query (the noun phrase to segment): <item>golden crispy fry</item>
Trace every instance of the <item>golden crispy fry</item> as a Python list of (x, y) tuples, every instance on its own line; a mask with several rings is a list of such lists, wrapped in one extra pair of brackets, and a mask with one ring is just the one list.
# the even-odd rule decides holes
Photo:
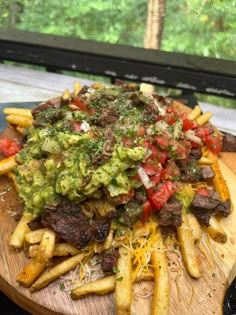
[(215, 173), (215, 175), (213, 179), (213, 184), (217, 192), (219, 193), (222, 200), (225, 201), (229, 199), (230, 199), (230, 193), (226, 182), (220, 170), (217, 158), (213, 153), (209, 152), (208, 155), (208, 156), (213, 162), (212, 167)]
[(151, 257), (151, 262), (153, 266), (154, 270), (154, 292), (152, 302), (152, 315), (163, 315), (168, 314), (170, 295), (170, 287), (168, 269), (168, 263), (166, 253), (161, 234), (160, 230), (157, 230), (157, 235), (158, 237), (156, 242), (155, 247), (159, 249), (152, 252)]
[(46, 230), (45, 228), (40, 228), (42, 229), (38, 229), (33, 231), (29, 231), (29, 232), (25, 234), (25, 241), (29, 243), (30, 244), (36, 244), (41, 242), (43, 235)]
[(201, 237), (202, 231), (199, 223), (198, 222), (197, 218), (191, 213), (188, 213), (187, 216), (188, 216), (188, 220), (189, 226), (192, 231), (193, 237), (195, 242), (199, 241)]
[(21, 108), (7, 107), (3, 109), (3, 113), (6, 115), (11, 115), (24, 116), (30, 118), (32, 118), (32, 114), (30, 109)]
[(18, 223), (16, 227), (11, 235), (9, 243), (13, 248), (17, 248), (18, 249), (22, 247), (23, 246), (25, 234), (30, 231), (29, 226), (28, 228), (28, 223), (34, 219), (34, 216), (31, 214), (24, 214), (18, 222)]
[(202, 274), (201, 274), (197, 258), (196, 253), (194, 242), (194, 239), (192, 231), (189, 225), (187, 213), (186, 214), (183, 210), (182, 217), (182, 224), (181, 226), (177, 228), (178, 239), (179, 239), (181, 251), (184, 263), (186, 268), (188, 272), (193, 278), (197, 278), (201, 277)]
[(81, 89), (82, 89), (82, 85), (78, 82), (75, 82), (74, 87), (74, 96), (77, 96)]
[(38, 261), (46, 263), (53, 255), (55, 243), (56, 235), (54, 231), (47, 229), (45, 229), (45, 231), (42, 237), (42, 239), (40, 243), (37, 255), (37, 259)]
[(206, 157), (202, 156), (197, 162), (198, 165), (212, 165), (213, 163), (214, 162), (210, 159)]
[(212, 113), (210, 112), (205, 112), (205, 113), (201, 115), (196, 119), (197, 123), (201, 126), (205, 125), (210, 119), (212, 117)]
[(31, 285), (38, 277), (46, 266), (50, 258), (52, 257), (54, 248), (56, 234), (54, 232), (46, 228), (41, 241), (41, 242), (38, 249), (37, 254), (23, 269), (17, 277), (17, 281), (23, 285), (27, 287)]
[(91, 87), (96, 90), (102, 89), (104, 86), (102, 83), (96, 82), (94, 84), (93, 83)]
[(53, 255), (54, 256), (64, 256), (71, 255), (73, 256), (79, 253), (79, 250), (72, 245), (64, 242), (64, 243), (55, 244)]
[(36, 256), (28, 263), (18, 275), (16, 280), (21, 284), (26, 287), (29, 287), (35, 280), (38, 277), (45, 267), (45, 263), (37, 260), (37, 256)]
[(117, 311), (117, 315), (121, 315), (130, 314), (131, 310), (132, 298), (132, 277), (131, 279), (132, 269), (131, 252), (125, 248), (121, 247), (120, 246), (119, 251), (120, 257), (118, 258), (117, 267), (118, 272), (116, 273), (115, 296), (116, 305)]
[(23, 135), (24, 133), (25, 128), (20, 126), (16, 126), (16, 129), (19, 133)]
[(86, 295), (90, 294), (94, 294), (101, 295), (109, 293), (113, 291), (114, 291), (115, 287), (116, 280), (115, 276), (111, 276), (93, 281), (83, 285), (76, 288), (71, 291), (71, 295), (72, 299), (78, 299)]
[(16, 164), (15, 160), (15, 156), (11, 156), (9, 157), (8, 157), (0, 161), (0, 175), (4, 174), (11, 171)]
[(81, 253), (69, 258), (55, 266), (41, 275), (32, 286), (31, 290), (32, 292), (40, 289), (46, 286), (57, 278), (74, 268), (86, 257), (87, 253)]
[(18, 191), (18, 186), (16, 182), (16, 175), (11, 171), (10, 171), (5, 174), (5, 175), (12, 180), (15, 190)]
[(155, 88), (154, 85), (149, 84), (145, 83), (141, 83), (140, 86), (140, 90), (143, 94), (147, 94), (150, 95), (154, 93), (155, 92)]
[[(78, 299), (85, 296), (86, 295), (92, 294), (96, 294), (100, 295), (112, 292), (115, 290), (116, 280), (115, 274), (101, 279), (96, 280), (80, 286), (76, 288), (71, 291), (71, 295), (72, 299)], [(135, 282), (147, 281), (151, 281), (154, 280), (154, 276), (153, 272), (149, 271), (146, 272), (137, 277)]]
[(27, 127), (32, 125), (33, 119), (25, 116), (19, 116), (11, 114), (12, 115), (7, 115), (6, 117), (6, 121), (10, 124), (17, 125), (23, 127)]
[(220, 222), (216, 217), (212, 216), (211, 215), (209, 222), (210, 225), (207, 227), (205, 227), (205, 229), (214, 240), (221, 243), (225, 243), (227, 240), (227, 235), (224, 230), (220, 223)]
[(197, 118), (201, 113), (201, 109), (197, 104), (193, 109), (188, 115), (187, 117), (189, 120), (193, 120), (197, 119)]

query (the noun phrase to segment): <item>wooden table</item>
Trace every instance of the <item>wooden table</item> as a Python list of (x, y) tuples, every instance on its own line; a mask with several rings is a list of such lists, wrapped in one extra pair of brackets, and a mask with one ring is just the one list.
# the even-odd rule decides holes
[[(4, 107), (6, 103), (31, 102), (36, 102), (46, 100), (59, 95), (67, 88), (72, 91), (73, 89), (73, 84), (77, 81), (87, 85), (93, 82), (70, 76), (44, 72), (28, 69), (15, 67), (7, 65), (0, 65), (0, 110)], [(231, 220), (236, 222), (236, 215), (234, 212), (231, 219), (225, 220), (224, 227), (230, 231), (230, 240), (226, 247), (224, 247), (224, 254), (227, 258), (229, 252), (231, 253), (229, 257), (230, 262), (230, 266), (222, 265), (221, 272), (226, 279), (231, 271), (228, 267), (233, 265), (233, 260), (236, 255), (236, 250), (234, 245), (233, 248), (231, 242), (235, 242), (236, 238), (236, 228), (232, 229), (231, 224)], [(224, 154), (221, 163), (224, 175), (229, 179), (229, 184), (231, 192), (233, 195), (235, 201), (236, 191), (235, 187), (236, 177), (236, 170), (235, 165), (236, 155), (230, 155)], [(203, 305), (208, 297), (208, 289), (206, 286), (206, 292), (202, 292), (202, 298), (201, 302)], [(198, 290), (202, 290), (204, 286), (204, 282), (200, 282)], [(221, 253), (221, 245), (218, 244), (215, 249)], [(171, 314), (175, 315), (178, 313), (173, 313), (175, 306), (172, 300), (172, 310)], [(186, 289), (182, 288), (182, 294), (189, 293)], [(212, 281), (212, 273), (208, 274), (209, 281)], [(17, 297), (11, 297), (22, 305)], [(214, 310), (215, 306), (210, 305), (209, 309)], [(213, 314), (206, 311), (204, 314)], [(233, 110), (231, 116), (236, 113)], [(234, 277), (236, 273), (232, 273), (232, 277)], [(176, 293), (175, 293), (177, 303), (178, 302)], [(221, 110), (225, 112), (225, 108)], [(189, 288), (192, 286), (190, 282)], [(222, 116), (219, 113), (218, 117)]]

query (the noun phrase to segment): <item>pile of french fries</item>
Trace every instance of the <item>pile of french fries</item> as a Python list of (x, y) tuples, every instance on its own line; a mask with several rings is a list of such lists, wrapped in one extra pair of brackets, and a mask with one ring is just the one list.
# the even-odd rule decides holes
[[(168, 314), (170, 295), (170, 283), (168, 265), (168, 249), (163, 239), (161, 230), (158, 226), (158, 222), (152, 218), (144, 224), (140, 222), (136, 223), (133, 229), (125, 229), (123, 237), (117, 237), (112, 226), (109, 235), (103, 244), (91, 244), (80, 250), (62, 240), (52, 231), (46, 228), (31, 231), (28, 224), (34, 219), (33, 215), (24, 213), (10, 237), (9, 245), (15, 249), (23, 249), (29, 261), (18, 275), (16, 280), (22, 285), (30, 288), (31, 292), (42, 289), (72, 270), (79, 267), (80, 282), (71, 289), (71, 297), (75, 300), (90, 294), (100, 295), (114, 292), (117, 315), (130, 314), (133, 296), (132, 284), (141, 281), (154, 281), (154, 289), (152, 299), (152, 315), (161, 315)], [(202, 233), (207, 233), (216, 241), (223, 243), (227, 241), (227, 236), (222, 227), (218, 218), (211, 217), (209, 227), (202, 227), (191, 213), (183, 211), (182, 218), (183, 223), (177, 230), (177, 236), (184, 265), (190, 276), (197, 279), (203, 275), (197, 257), (197, 248), (201, 241)], [(113, 275), (100, 277), (94, 281), (83, 282), (83, 267), (94, 255), (101, 254), (105, 251), (114, 248), (118, 249), (119, 255), (116, 271)], [(6, 121), (20, 132), (26, 127), (31, 125), (33, 121), (30, 109), (6, 108), (2, 111), (6, 116)], [(220, 194), (223, 200), (230, 198), (228, 187), (224, 181), (217, 162), (217, 158), (205, 149), (203, 156), (199, 161), (200, 165), (212, 165), (216, 173), (214, 184), (215, 188)], [(201, 114), (200, 106), (196, 106), (188, 115), (188, 119), (196, 119), (200, 125), (205, 125), (213, 114), (210, 113)], [(14, 156), (0, 161), (0, 175), (6, 174), (13, 178), (11, 170), (16, 164)], [(65, 257), (59, 264), (52, 264), (54, 257)]]

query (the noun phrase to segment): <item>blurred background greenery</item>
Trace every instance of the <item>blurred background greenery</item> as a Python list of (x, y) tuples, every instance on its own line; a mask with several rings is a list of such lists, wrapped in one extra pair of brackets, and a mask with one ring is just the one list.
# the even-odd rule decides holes
[[(117, 44), (122, 44), (140, 47), (159, 49), (166, 51), (180, 52), (202, 56), (231, 60), (236, 60), (236, 0), (128, 0), (66, 0), (0, 0), (0, 28), (10, 28), (66, 36), (76, 36), (81, 38)], [(236, 107), (235, 101), (214, 96), (197, 95), (200, 100), (228, 107)], [(148, 31), (148, 21), (152, 23), (152, 30), (159, 27), (158, 41), (153, 44), (147, 43)], [(154, 5), (159, 5), (159, 16), (153, 15)], [(72, 75), (82, 75), (74, 73), (68, 73)]]

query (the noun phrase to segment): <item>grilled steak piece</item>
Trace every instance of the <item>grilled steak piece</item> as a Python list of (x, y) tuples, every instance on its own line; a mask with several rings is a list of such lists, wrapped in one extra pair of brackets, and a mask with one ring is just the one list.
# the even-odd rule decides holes
[(169, 226), (176, 227), (180, 226), (182, 222), (181, 213), (182, 215), (182, 203), (179, 201), (178, 201), (173, 195), (169, 201), (168, 201), (164, 207), (162, 207), (158, 214), (159, 225), (165, 227)]
[(228, 200), (224, 201), (220, 200), (218, 195), (213, 193), (209, 196), (207, 196), (197, 193), (194, 198), (191, 204), (190, 205), (190, 210), (192, 211), (199, 221), (201, 223), (206, 226), (209, 226), (209, 220), (211, 215), (219, 214), (225, 217), (229, 215), (230, 213), (230, 200)]
[(76, 204), (63, 202), (59, 202), (59, 203), (46, 207), (42, 215), (42, 224), (47, 227), (55, 231), (59, 235), (67, 242), (72, 244), (79, 249), (85, 247), (89, 242), (93, 240), (99, 242), (104, 241), (109, 231), (111, 222), (115, 216), (115, 212), (110, 212), (106, 215), (99, 219), (95, 219), (92, 223), (80, 210), (80, 206)]
[(118, 114), (115, 110), (116, 109), (110, 108), (103, 108), (102, 111), (101, 115), (97, 118), (96, 123), (98, 126), (105, 127), (108, 125), (112, 124), (118, 120), (119, 119), (119, 115)]
[(236, 152), (236, 136), (229, 134), (225, 134), (223, 135), (222, 144), (222, 150), (220, 151), (225, 152)]
[(29, 227), (31, 231), (39, 229), (44, 227), (41, 221), (41, 216), (40, 216), (36, 218), (27, 224)]
[(191, 149), (189, 153), (189, 157), (190, 159), (199, 160), (202, 156), (202, 148), (200, 147), (196, 147), (198, 148), (191, 148)]
[(129, 227), (130, 227), (141, 218), (143, 213), (142, 206), (136, 202), (132, 200), (124, 205), (123, 204), (120, 208), (121, 211), (120, 212), (119, 222)]
[(206, 181), (211, 180), (214, 178), (215, 174), (215, 173), (211, 166), (205, 166), (200, 168), (201, 172), (201, 176), (200, 180)]
[(104, 253), (103, 252), (102, 259), (101, 268), (106, 275), (110, 275), (114, 273), (114, 268), (118, 267), (117, 266), (117, 261), (119, 257), (119, 252), (116, 250), (110, 250), (112, 251), (108, 251)]
[(193, 159), (189, 164), (184, 160), (177, 160), (176, 163), (180, 171), (180, 177), (183, 182), (187, 182), (192, 183), (197, 182), (200, 180), (201, 176), (201, 171), (199, 167), (197, 166), (195, 161)]
[(43, 102), (39, 104), (34, 108), (32, 110), (32, 114), (34, 118), (35, 118), (37, 114), (46, 110), (50, 108), (60, 108), (61, 106), (61, 99), (59, 98), (54, 98), (54, 99), (47, 101)]
[(105, 136), (107, 140), (104, 142), (103, 146), (103, 150), (101, 154), (96, 157), (91, 154), (92, 158), (92, 163), (95, 164), (101, 164), (106, 162), (111, 158), (116, 142), (116, 138), (114, 134), (110, 128), (108, 128), (105, 132)]

